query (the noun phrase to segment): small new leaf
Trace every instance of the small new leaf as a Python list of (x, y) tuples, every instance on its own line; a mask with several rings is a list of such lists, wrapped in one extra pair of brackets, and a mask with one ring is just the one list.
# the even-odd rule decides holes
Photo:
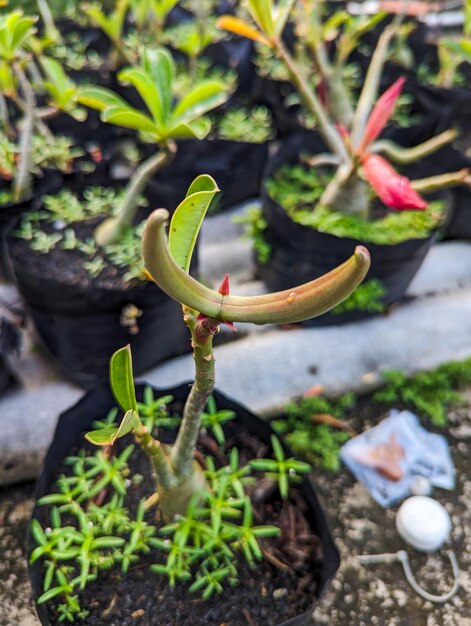
[(169, 246), (171, 254), (175, 261), (184, 271), (189, 272), (189, 269), (194, 248), (201, 225), (210, 204), (214, 196), (219, 190), (215, 181), (208, 175), (200, 175), (193, 182), (189, 188), (185, 198), (176, 209), (172, 217), (169, 233)]
[(101, 446), (105, 446), (110, 445), (115, 441), (118, 431), (118, 427), (108, 427), (97, 430), (91, 431), (85, 434), (85, 438), (91, 443), (95, 445)]
[(137, 403), (135, 393), (132, 364), (131, 350), (129, 344), (125, 347), (120, 349), (113, 354), (110, 361), (110, 382), (113, 393), (120, 407), (126, 412), (133, 411), (138, 415)]

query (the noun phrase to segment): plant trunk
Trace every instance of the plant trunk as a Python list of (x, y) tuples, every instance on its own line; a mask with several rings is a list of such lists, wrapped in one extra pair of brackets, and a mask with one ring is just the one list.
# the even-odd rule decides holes
[(96, 229), (94, 235), (96, 243), (101, 247), (118, 242), (123, 236), (126, 231), (132, 224), (136, 214), (139, 195), (143, 192), (153, 175), (172, 161), (176, 152), (176, 144), (169, 142), (161, 151), (153, 155), (139, 165), (131, 178), (127, 187), (126, 192), (118, 212), (118, 216), (105, 219)]
[(326, 188), (318, 204), (334, 211), (346, 214), (356, 215), (364, 219), (369, 219), (369, 209), (368, 186), (366, 182), (360, 179), (355, 169), (351, 167), (342, 165), (338, 169), (335, 176)]

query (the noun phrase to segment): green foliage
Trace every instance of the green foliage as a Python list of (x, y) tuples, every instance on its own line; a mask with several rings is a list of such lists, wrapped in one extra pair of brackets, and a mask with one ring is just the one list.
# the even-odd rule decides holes
[(216, 66), (212, 64), (210, 60), (204, 57), (200, 57), (196, 59), (194, 68), (190, 69), (187, 63), (177, 63), (174, 85), (174, 90), (175, 94), (178, 98), (182, 97), (192, 89), (195, 84), (198, 84), (204, 80), (209, 80), (224, 84), (228, 93), (233, 92), (237, 85), (237, 73), (233, 70)]
[(332, 172), (323, 172), (315, 168), (310, 168), (304, 165), (284, 165), (265, 183), (269, 195), (285, 209), (294, 222), (340, 237), (348, 237), (364, 242), (385, 245), (392, 245), (408, 239), (428, 237), (441, 223), (445, 212), (445, 204), (438, 201), (431, 202), (427, 210), (417, 211), (388, 212), (385, 217), (370, 221), (357, 216), (335, 211), (316, 205), (326, 186), (332, 177)]
[[(63, 136), (46, 136), (40, 133), (36, 133), (32, 135), (31, 146), (32, 173), (39, 176), (42, 170), (48, 168), (57, 169), (63, 172), (70, 171), (72, 160), (81, 154), (80, 150), (75, 148), (71, 139)], [(14, 177), (17, 167), (19, 156), (19, 147), (7, 137), (5, 133), (0, 131), (0, 177), (8, 180)]]
[(413, 111), (414, 97), (412, 94), (402, 93), (397, 100), (395, 108), (390, 120), (401, 128), (408, 128), (420, 123), (422, 119), (422, 114)]
[(471, 384), (471, 358), (462, 361), (448, 362), (429, 372), (422, 372), (409, 376), (398, 370), (393, 370), (382, 372), (386, 385), (376, 392), (373, 397), (375, 401), (391, 405), (398, 403), (404, 404), (422, 415), (429, 417), (435, 426), (445, 426), (447, 422), (447, 411), (453, 406), (463, 404), (464, 399), (458, 388)]
[(250, 461), (250, 466), (257, 470), (265, 472), (266, 477), (276, 481), (278, 485), (279, 491), (282, 499), (287, 499), (289, 492), (289, 483), (298, 481), (301, 475), (309, 472), (311, 468), (308, 464), (293, 458), (286, 458), (283, 447), (278, 439), (272, 434), (271, 439), (272, 448), (274, 452), (274, 459), (257, 459)]
[(4, 15), (0, 16), (0, 58), (8, 62), (12, 62), (19, 57), (27, 44), (36, 31), (35, 27), (36, 17), (24, 16), (22, 10), (14, 10)]
[(191, 501), (186, 515), (179, 517), (177, 521), (160, 528), (158, 534), (162, 537), (151, 539), (150, 543), (166, 555), (165, 562), (151, 565), (152, 571), (167, 576), (171, 587), (179, 580), (192, 582), (189, 591), (193, 593), (200, 592), (204, 600), (216, 593), (222, 592), (225, 585), (235, 586), (238, 582), (238, 576), (236, 556), (239, 551), (243, 554), (248, 564), (252, 567), (264, 557), (257, 539), (279, 535), (279, 528), (268, 526), (254, 525), (252, 502), (245, 492), (245, 487), (252, 483), (250, 466), (239, 466), (237, 449), (231, 451), (230, 464), (217, 469), (211, 456), (206, 458), (207, 470), (205, 474), (210, 487), (208, 491), (195, 496)]
[(185, 272), (189, 272), (192, 257), (197, 238), (205, 215), (215, 195), (219, 190), (216, 183), (210, 175), (199, 175), (191, 184), (184, 199), (178, 206), (172, 216), (169, 231), (169, 246), (170, 252), (175, 261)]
[(332, 179), (334, 174), (333, 170), (328, 171), (306, 166), (302, 164), (285, 165), (278, 169), (266, 182), (266, 188), (269, 195), (290, 213), (305, 210), (313, 211), (325, 188)]
[(385, 305), (381, 300), (386, 293), (385, 289), (381, 282), (377, 279), (371, 279), (359, 285), (346, 300), (339, 304), (331, 311), (334, 315), (344, 313), (350, 311), (363, 311), (371, 313), (381, 313), (385, 311)]
[(265, 232), (267, 226), (267, 222), (263, 215), (261, 207), (257, 206), (253, 206), (248, 208), (246, 212), (241, 216), (234, 219), (235, 222), (245, 225), (245, 238), (251, 240), (255, 252), (259, 263), (264, 264), (268, 262), (272, 251), (271, 245), (266, 241)]
[(210, 429), (214, 437), (219, 445), (223, 445), (225, 442), (225, 437), (222, 425), (228, 421), (235, 419), (236, 415), (234, 411), (228, 410), (218, 410), (213, 396), (209, 396), (207, 404), (206, 411), (201, 414), (201, 425), (203, 429)]
[(77, 106), (76, 99), (78, 91), (78, 87), (67, 75), (64, 71), (61, 63), (57, 60), (52, 58), (42, 57), (41, 62), (42, 67), (46, 75), (46, 79), (43, 83), (43, 87), (49, 95), (51, 105), (62, 111), (67, 113), (79, 121), (83, 121), (87, 115), (86, 111), (82, 108)]
[[(86, 617), (88, 612), (80, 606), (77, 594), (90, 580), (95, 580), (99, 572), (120, 563), (123, 573), (138, 559), (139, 554), (149, 552), (148, 541), (155, 532), (155, 528), (144, 520), (144, 504), (140, 505), (134, 519), (123, 505), (123, 497), (126, 492), (126, 483), (129, 471), (127, 462), (134, 446), (128, 446), (120, 455), (110, 458), (100, 451), (89, 457), (82, 452), (76, 456), (67, 458), (66, 463), (71, 466), (70, 476), (60, 475), (54, 492), (40, 499), (37, 504), (50, 507), (50, 524), (44, 530), (36, 519), (31, 523), (31, 532), (38, 546), (31, 551), (30, 562), (34, 563), (41, 558), (44, 565), (43, 593), (38, 600), (39, 605), (57, 597), (62, 601), (58, 607), (59, 621), (73, 622)], [(104, 490), (109, 492), (107, 501), (99, 507), (92, 500)], [(67, 524), (61, 520), (66, 516)]]
[(272, 117), (270, 111), (264, 106), (258, 106), (247, 109), (245, 108), (229, 109), (218, 122), (217, 133), (220, 138), (230, 141), (242, 141), (250, 143), (262, 143), (274, 138), (273, 137)]
[(83, 10), (89, 18), (92, 23), (102, 29), (105, 34), (117, 45), (121, 42), (123, 33), (124, 25), (129, 3), (128, 0), (117, 0), (113, 9), (106, 14), (101, 3), (95, 3), (89, 6), (85, 6)]
[[(143, 555), (153, 563), (151, 570), (168, 578), (171, 587), (179, 581), (189, 581), (191, 593), (199, 593), (204, 600), (239, 582), (238, 554), (242, 555), (251, 568), (264, 557), (259, 540), (277, 536), (280, 531), (276, 527), (256, 524), (249, 489), (256, 481), (255, 472), (263, 478), (276, 481), (283, 499), (287, 497), (289, 485), (310, 469), (309, 465), (286, 457), (278, 438), (272, 437), (274, 458), (258, 459), (241, 466), (237, 448), (232, 448), (226, 465), (217, 466), (214, 457), (206, 457), (204, 471), (208, 489), (194, 495), (185, 514), (160, 528), (143, 500), (133, 514), (124, 505), (127, 492), (131, 485), (129, 462), (135, 446), (129, 445), (119, 455), (111, 449), (90, 453), (82, 450), (64, 460), (70, 471), (60, 476), (52, 492), (39, 500), (38, 505), (50, 507), (47, 529), (34, 520), (30, 528), (36, 544), (30, 555), (31, 564), (41, 559), (44, 569), (43, 592), (39, 600), (40, 604), (56, 598), (59, 621), (73, 622), (87, 617), (87, 610), (79, 604), (78, 592), (105, 570), (119, 566), (124, 575)], [(135, 406), (152, 429), (173, 426), (166, 406), (173, 399), (169, 396), (155, 398), (151, 388), (146, 388), (143, 400)], [(124, 408), (135, 407), (133, 392), (128, 394), (126, 381), (130, 376), (125, 350), (118, 353), (111, 365), (114, 392)], [(218, 410), (212, 398), (206, 414), (208, 427), (212, 428), (234, 417), (232, 412)], [(117, 429), (118, 410), (112, 409), (104, 420), (93, 425), (99, 429)]]
[(337, 472), (340, 468), (340, 460), (339, 455), (341, 446), (349, 439), (350, 435), (345, 431), (326, 424), (313, 422), (312, 416), (318, 414), (330, 415), (340, 420), (344, 419), (345, 413), (355, 405), (355, 397), (351, 394), (345, 394), (339, 398), (328, 399), (322, 395), (306, 398), (297, 403), (291, 403), (286, 406), (284, 416), (272, 422), (275, 431), (286, 440), (295, 453), (317, 467), (321, 467), (329, 471)]
[(211, 18), (205, 21), (203, 30), (200, 24), (195, 20), (190, 20), (184, 21), (174, 26), (166, 28), (163, 34), (162, 43), (171, 46), (172, 48), (181, 52), (190, 58), (200, 56), (209, 45), (218, 41), (221, 37), (221, 32), (215, 27), (215, 18)]
[(143, 402), (137, 402), (138, 412), (143, 423), (153, 436), (157, 436), (160, 428), (167, 428), (172, 429), (177, 427), (181, 420), (179, 416), (169, 416), (168, 411), (168, 406), (173, 400), (173, 396), (167, 395), (155, 399), (153, 389), (148, 386), (144, 389), (143, 398)]
[(172, 139), (191, 138), (205, 138), (210, 128), (208, 120), (202, 116), (224, 102), (227, 96), (225, 86), (221, 83), (214, 81), (204, 81), (196, 85), (176, 103), (174, 86), (175, 74), (174, 60), (166, 49), (148, 50), (143, 59), (142, 66), (127, 67), (118, 74), (119, 81), (133, 86), (145, 104), (147, 111), (143, 112), (135, 108), (111, 90), (100, 87), (84, 87), (79, 90), (77, 101), (100, 112), (103, 121), (126, 128), (138, 131), (146, 141), (158, 144)]
[[(91, 277), (96, 278), (110, 265), (123, 271), (123, 281), (128, 282), (139, 280), (145, 280), (141, 255), (141, 239), (144, 226), (144, 222), (133, 228), (128, 228), (120, 242), (99, 248), (91, 237), (86, 240), (79, 238), (78, 229), (83, 223), (89, 221), (93, 224), (97, 218), (116, 214), (121, 204), (125, 191), (115, 189), (96, 187), (89, 187), (84, 190), (82, 199), (68, 189), (63, 189), (54, 196), (47, 196), (43, 198), (45, 210), (25, 214), (15, 235), (29, 241), (32, 249), (45, 254), (57, 247), (78, 252), (83, 256), (83, 267)], [(139, 207), (147, 205), (145, 199), (141, 197), (137, 199)]]

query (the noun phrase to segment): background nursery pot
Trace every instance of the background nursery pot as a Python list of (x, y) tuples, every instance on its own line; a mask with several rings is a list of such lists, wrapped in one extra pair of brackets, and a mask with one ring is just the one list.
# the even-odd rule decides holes
[[(55, 193), (60, 187), (63, 180), (63, 176), (59, 171), (48, 169), (43, 171), (42, 177), (34, 179), (33, 195), (29, 198), (18, 202), (10, 202), (0, 206), (0, 275), (7, 280), (12, 280), (12, 271), (7, 248), (7, 234), (12, 224), (25, 212), (35, 210), (39, 208), (43, 196), (48, 194)], [(0, 191), (10, 188), (10, 184), (0, 180)]]
[[(116, 403), (107, 385), (102, 385), (90, 392), (72, 408), (60, 416), (53, 441), (48, 451), (37, 486), (37, 498), (49, 493), (62, 461), (72, 448), (79, 446), (83, 443), (83, 435), (95, 420), (102, 419)], [(323, 557), (315, 573), (315, 603), (320, 597), (339, 566), (339, 556), (327, 526), (322, 509), (319, 504), (311, 483), (308, 479), (304, 479), (297, 487), (306, 505), (305, 516), (313, 532), (320, 540)], [(245, 408), (218, 392), (214, 392), (214, 398), (219, 409), (225, 409), (237, 412), (237, 417), (227, 429), (230, 435), (230, 429), (250, 433), (263, 442), (269, 444), (272, 433), (270, 426)], [(174, 396), (174, 408), (181, 408), (188, 394), (189, 384), (184, 384), (176, 388), (155, 391), (158, 397), (169, 394)], [(36, 561), (30, 568), (30, 578), (35, 599), (41, 594), (42, 572), (40, 562)], [(300, 615), (282, 622), (277, 626), (301, 626), (307, 622), (312, 612), (313, 606)], [(36, 606), (42, 626), (48, 626), (52, 624), (47, 604)], [(238, 612), (236, 619), (241, 615), (244, 607), (237, 603), (237, 588), (231, 590), (231, 604)], [(33, 518), (44, 524), (46, 508), (37, 506), (33, 512)], [(138, 400), (142, 400), (144, 385), (138, 385), (136, 389)], [(237, 624), (246, 622), (237, 620)]]
[[(270, 256), (266, 263), (258, 263), (258, 271), (270, 291), (284, 290), (331, 270), (349, 256), (357, 245), (365, 245), (371, 254), (371, 266), (365, 281), (380, 281), (385, 293), (377, 299), (384, 308), (400, 300), (423, 261), (436, 236), (436, 231), (424, 238), (410, 239), (396, 244), (382, 245), (334, 235), (316, 230), (293, 221), (282, 206), (270, 197), (264, 184), (262, 190), (262, 209), (266, 227), (262, 235), (270, 247)], [(284, 164), (297, 164), (302, 153), (315, 154), (324, 151), (324, 145), (318, 134), (306, 132), (293, 136), (281, 144), (267, 165), (263, 180), (267, 179)], [(331, 311), (320, 317), (302, 322), (308, 326), (326, 325), (363, 319), (377, 313), (366, 310), (348, 310), (337, 313)], [(440, 198), (450, 202), (452, 194), (441, 192)], [(437, 167), (435, 155), (432, 170)], [(434, 173), (428, 170), (427, 175)]]
[(181, 307), (167, 296), (152, 283), (145, 283), (123, 289), (116, 286), (107, 286), (82, 285), (69, 275), (65, 275), (62, 281), (48, 275), (42, 264), (42, 258), (32, 258), (28, 249), (30, 263), (25, 262), (25, 244), (20, 240), (10, 239), (10, 251), (15, 275), (20, 292), (24, 298), (42, 343), (55, 359), (68, 377), (81, 386), (88, 388), (99, 380), (107, 380), (109, 371), (108, 364), (111, 354), (124, 344), (131, 343), (134, 355), (136, 372), (140, 373), (160, 361), (188, 350), (187, 329), (176, 322), (181, 314)]

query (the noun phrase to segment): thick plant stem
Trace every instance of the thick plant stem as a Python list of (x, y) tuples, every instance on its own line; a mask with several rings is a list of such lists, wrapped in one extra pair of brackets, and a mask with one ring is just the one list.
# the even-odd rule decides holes
[(339, 71), (333, 70), (328, 78), (329, 98), (329, 102), (334, 119), (346, 128), (350, 127), (352, 123), (354, 114), (351, 102), (351, 96), (347, 87), (344, 82), (342, 77)]
[(62, 40), (61, 35), (55, 24), (51, 11), (48, 5), (46, 0), (37, 0), (38, 9), (41, 15), (45, 28), (47, 35), (55, 42), (59, 42)]
[(7, 104), (5, 97), (0, 91), (0, 124), (9, 139), (14, 138), (15, 134), (13, 129), (10, 123)]
[(156, 475), (159, 486), (165, 489), (170, 489), (176, 485), (177, 481), (172, 469), (169, 458), (164, 451), (159, 441), (153, 438), (150, 432), (143, 424), (133, 432), (137, 442), (150, 459)]
[(429, 193), (440, 190), (442, 189), (465, 184), (471, 187), (471, 173), (469, 169), (465, 168), (461, 170), (411, 181), (411, 184), (414, 190), (420, 193)]
[(20, 137), (19, 152), (19, 163), (13, 185), (13, 198), (17, 203), (31, 196), (32, 192), (32, 136), (34, 127), (36, 102), (33, 90), (23, 70), (19, 64), (15, 63), (13, 67), (21, 88), (26, 106), (23, 121)]
[(367, 190), (367, 184), (359, 177), (355, 168), (351, 166), (341, 165), (337, 170), (335, 175), (324, 191), (318, 203), (319, 206), (325, 207), (335, 211), (340, 211), (346, 214), (350, 214), (359, 216), (368, 220), (369, 208), (369, 200)]
[(370, 151), (376, 153), (380, 153), (386, 156), (389, 160), (402, 165), (413, 163), (425, 157), (434, 153), (446, 145), (452, 142), (457, 136), (457, 130), (450, 129), (416, 146), (409, 148), (405, 148), (396, 144), (392, 141), (386, 139), (377, 141), (371, 146)]
[(212, 344), (214, 335), (218, 332), (220, 322), (207, 318), (198, 321), (190, 310), (184, 308), (184, 320), (190, 330), (192, 339), (193, 355), (195, 366), (195, 379), (184, 407), (183, 418), (172, 453), (172, 463), (175, 474), (180, 479), (191, 474), (192, 468), (194, 451), (200, 427), (202, 413), (206, 405), (208, 398), (214, 389), (215, 379), (214, 357)]
[(277, 53), (288, 69), (293, 84), (299, 92), (308, 108), (315, 116), (319, 124), (319, 130), (330, 149), (336, 154), (345, 162), (349, 162), (350, 158), (345, 145), (339, 133), (332, 122), (328, 117), (322, 104), (308, 83), (301, 70), (296, 64), (288, 50), (280, 39), (274, 39), (273, 44)]
[(351, 137), (352, 143), (355, 147), (361, 142), (370, 112), (377, 98), (383, 68), (386, 60), (390, 42), (398, 27), (393, 23), (382, 32), (370, 62), (363, 86), (353, 119)]
[(154, 174), (171, 162), (176, 152), (176, 144), (170, 141), (163, 146), (161, 151), (150, 157), (138, 166), (130, 180), (120, 207), (119, 208), (117, 217), (112, 217), (105, 220), (97, 227), (94, 234), (96, 243), (101, 247), (118, 242), (122, 237), (126, 231), (132, 224), (136, 215), (138, 198), (145, 188)]

